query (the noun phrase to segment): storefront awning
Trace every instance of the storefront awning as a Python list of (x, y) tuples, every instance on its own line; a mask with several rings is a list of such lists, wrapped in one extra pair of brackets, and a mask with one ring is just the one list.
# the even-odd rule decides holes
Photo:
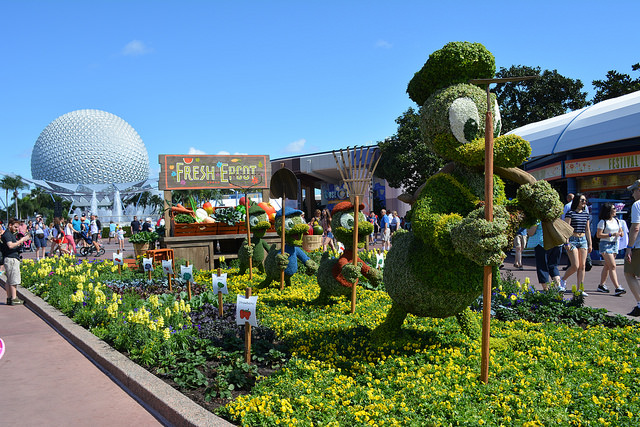
[(508, 133), (518, 135), (529, 141), (531, 145), (533, 158), (546, 155), (560, 153), (599, 144), (640, 137), (640, 90), (633, 93), (604, 101), (594, 105), (559, 116), (518, 128)]

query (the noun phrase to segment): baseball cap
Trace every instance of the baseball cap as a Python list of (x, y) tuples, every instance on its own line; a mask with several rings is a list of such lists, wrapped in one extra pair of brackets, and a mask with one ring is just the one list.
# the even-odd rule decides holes
[(636, 189), (640, 188), (640, 179), (638, 179), (631, 185), (627, 187), (627, 190), (632, 191), (636, 190)]

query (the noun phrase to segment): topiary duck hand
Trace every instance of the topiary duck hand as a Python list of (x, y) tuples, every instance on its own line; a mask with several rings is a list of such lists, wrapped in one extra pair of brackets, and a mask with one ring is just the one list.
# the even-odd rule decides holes
[(525, 213), (529, 219), (537, 219), (546, 222), (551, 222), (562, 216), (564, 206), (560, 199), (557, 191), (551, 187), (547, 181), (541, 180), (531, 184), (526, 184), (519, 187), (517, 191), (517, 198)]
[(506, 255), (503, 250), (508, 246), (508, 241), (506, 233), (508, 212), (503, 207), (494, 206), (494, 220), (490, 222), (484, 219), (484, 208), (474, 210), (456, 226), (451, 231), (451, 238), (455, 250), (474, 262), (479, 265), (497, 265), (501, 264)]
[(316, 273), (318, 268), (318, 264), (314, 261), (311, 259), (309, 259), (305, 264), (306, 268), (307, 272), (306, 270), (307, 275), (312, 275)]
[(287, 254), (278, 253), (276, 256), (276, 264), (278, 269), (282, 271), (286, 270), (289, 264), (289, 255)]
[(372, 267), (366, 275), (367, 278), (372, 285), (377, 286), (381, 284), (383, 279), (383, 275), (382, 271)]
[(343, 276), (348, 282), (355, 283), (359, 277), (360, 273), (360, 267), (350, 263), (343, 266), (341, 272)]
[(254, 253), (254, 249), (255, 245), (249, 243), (244, 245), (244, 249), (245, 249), (250, 259), (251, 258), (252, 258)]

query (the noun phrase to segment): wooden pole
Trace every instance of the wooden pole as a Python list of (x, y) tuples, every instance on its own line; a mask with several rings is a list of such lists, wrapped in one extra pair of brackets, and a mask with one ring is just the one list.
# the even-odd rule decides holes
[[(282, 212), (281, 221), (281, 254), (284, 255), (285, 253), (285, 214), (286, 192), (286, 186), (283, 182), (283, 194), (281, 200), (281, 214)], [(280, 291), (284, 290), (284, 281), (285, 275), (284, 271), (281, 271), (280, 278)], [(281, 163), (281, 168), (284, 168), (285, 163)]]
[[(187, 283), (188, 289), (188, 298), (190, 302), (191, 300), (192, 295), (191, 292), (191, 281), (190, 279)], [(189, 261), (186, 261), (186, 265), (188, 268), (189, 264)], [(193, 275), (192, 276), (193, 278)]]
[(169, 291), (172, 292), (172, 275), (170, 274), (168, 274), (168, 279)]
[[(223, 297), (222, 292), (221, 292), (218, 287), (218, 294), (219, 314), (221, 318), (223, 315)], [(218, 268), (217, 271), (217, 276), (220, 277), (221, 275), (221, 268)]]
[[(250, 225), (249, 210), (249, 205), (250, 207), (249, 201), (246, 190), (244, 194), (245, 200), (245, 208), (246, 213), (245, 215), (246, 219), (247, 239), (248, 244), (250, 245), (252, 244), (251, 237)], [(253, 279), (252, 272), (252, 256), (250, 256), (249, 259), (249, 277), (251, 281)]]
[[(251, 364), (251, 324), (247, 320), (244, 325), (245, 339), (245, 361), (247, 364)], [(247, 287), (245, 293), (245, 297), (247, 298), (251, 297), (252, 291), (251, 287)]]
[[(122, 266), (120, 263), (118, 266), (119, 275), (122, 275)], [(117, 252), (118, 256), (120, 254), (120, 250), (118, 248)]]
[[(359, 203), (359, 195), (354, 195), (354, 211), (353, 252), (353, 265), (358, 268), (358, 243)], [(352, 285), (351, 300), (351, 314), (355, 314), (356, 300), (356, 290), (358, 282), (357, 278)]]
[[(482, 338), (481, 369), (481, 381), (487, 385), (490, 359), (490, 331), (491, 309), (492, 273), (492, 266), (488, 265), (484, 266), (483, 287), (483, 315)], [(493, 221), (493, 150), (494, 146), (493, 135), (493, 122), (491, 110), (491, 100), (490, 96), (489, 85), (487, 85), (487, 105), (488, 109), (486, 114), (485, 143), (485, 219), (488, 221)]]

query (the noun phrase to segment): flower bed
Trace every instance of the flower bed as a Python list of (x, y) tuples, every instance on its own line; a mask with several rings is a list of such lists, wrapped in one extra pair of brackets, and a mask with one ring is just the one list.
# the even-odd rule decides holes
[[(402, 334), (383, 343), (372, 343), (368, 334), (384, 317), (391, 303), (385, 292), (359, 288), (356, 315), (349, 315), (350, 301), (337, 299), (333, 305), (325, 307), (309, 303), (319, 294), (315, 278), (294, 274), (291, 287), (282, 292), (274, 288), (258, 292), (258, 317), (262, 330), (256, 330), (253, 365), (241, 362), (241, 330), (230, 319), (236, 294), (249, 285), (248, 275), (234, 276), (237, 271), (231, 268), (225, 307), (226, 318), (217, 319), (216, 297), (206, 289), (211, 283), (211, 272), (196, 272), (197, 295), (188, 305), (183, 294), (167, 295), (160, 279), (145, 288), (139, 281), (136, 287), (148, 290), (129, 293), (123, 283), (142, 279), (142, 274), (125, 270), (121, 279), (111, 262), (76, 264), (74, 258), (23, 263), (23, 284), (126, 354), (218, 414), (240, 425), (446, 425), (450, 424), (527, 425), (579, 425), (583, 424), (636, 425), (640, 411), (640, 356), (640, 331), (637, 324), (621, 327), (587, 326), (599, 317), (582, 316), (576, 326), (556, 325), (552, 314), (543, 323), (492, 320), (492, 351), (488, 386), (479, 381), (480, 343), (463, 335), (454, 319), (425, 319), (409, 316)], [(496, 303), (513, 312), (529, 298), (526, 287), (509, 282), (496, 291)], [(254, 285), (263, 279), (262, 275), (254, 274)]]

